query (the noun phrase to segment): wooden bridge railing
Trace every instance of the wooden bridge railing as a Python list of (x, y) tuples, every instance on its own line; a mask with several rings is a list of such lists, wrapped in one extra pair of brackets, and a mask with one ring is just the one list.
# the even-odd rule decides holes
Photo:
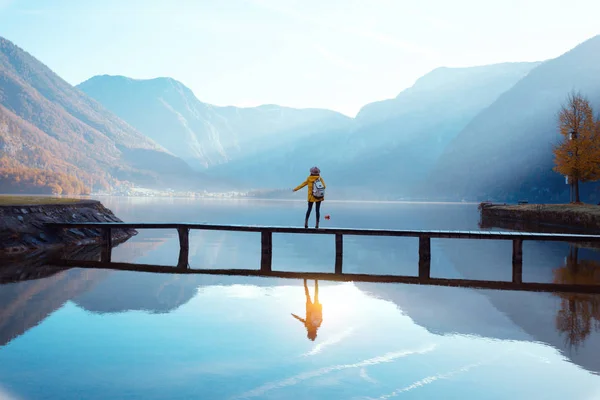
[(55, 259), (49, 264), (57, 267), (68, 268), (84, 268), (155, 273), (211, 275), (253, 277), (260, 277), (290, 279), (307, 279), (323, 281), (346, 282), (395, 283), (468, 288), (537, 292), (552, 292), (600, 294), (600, 285), (582, 284), (571, 284), (503, 281), (495, 280), (477, 280), (457, 278), (423, 278), (415, 276), (391, 275), (379, 275), (351, 273), (303, 272), (279, 271), (267, 271), (255, 269), (201, 269), (181, 268), (159, 265), (110, 262), (70, 259)]
[(589, 242), (600, 242), (600, 235), (568, 234), (517, 232), (476, 231), (420, 230), (347, 229), (343, 228), (306, 229), (294, 227), (221, 225), (186, 223), (51, 223), (47, 226), (57, 229), (102, 229), (105, 246), (101, 262), (111, 262), (112, 238), (112, 229), (176, 229), (178, 233), (180, 246), (180, 252), (177, 267), (182, 268), (187, 268), (189, 263), (189, 230), (200, 230), (224, 231), (239, 232), (255, 232), (261, 234), (261, 260), (260, 271), (264, 273), (272, 272), (272, 233), (335, 235), (335, 273), (341, 274), (343, 262), (343, 236), (360, 236), (413, 237), (419, 239), (419, 256), (418, 279), (423, 280), (430, 279), (431, 243), (431, 238), (458, 239), (503, 240), (512, 240), (512, 283), (522, 283), (522, 265), (523, 241), (555, 241), (575, 243)]

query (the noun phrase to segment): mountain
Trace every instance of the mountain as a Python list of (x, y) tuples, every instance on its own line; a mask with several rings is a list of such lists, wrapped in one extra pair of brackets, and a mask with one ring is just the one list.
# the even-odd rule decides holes
[[(425, 178), (449, 142), (475, 117), (540, 63), (506, 63), (486, 66), (467, 68), (439, 68), (422, 77), (411, 87), (400, 93), (396, 98), (366, 105), (359, 113), (350, 129), (342, 128), (318, 132), (272, 151), (265, 151), (258, 156), (241, 158), (216, 169), (225, 176), (240, 176), (258, 187), (265, 182), (270, 182), (276, 188), (282, 185), (291, 186), (298, 180), (304, 178), (310, 166), (319, 164), (326, 180), (339, 195), (355, 198), (375, 198), (395, 193), (407, 193), (408, 187)], [(372, 185), (377, 187), (362, 194), (364, 185)], [(350, 189), (342, 194), (338, 187)]]
[(540, 63), (504, 63), (492, 65), (466, 68), (438, 68), (417, 80), (413, 86), (400, 93), (396, 98), (366, 105), (356, 116), (357, 127), (347, 139), (352, 146), (344, 151), (349, 162), (331, 173), (340, 176), (340, 184), (363, 186), (365, 181), (377, 186), (376, 190), (401, 195), (406, 194), (411, 187), (424, 179), (446, 147), (472, 119), (536, 67)]
[(145, 80), (136, 80), (121, 76), (113, 76), (104, 75), (94, 77), (80, 84), (78, 88), (101, 103), (110, 110), (144, 134), (196, 168), (201, 169), (225, 163), (263, 151), (269, 151), (315, 132), (349, 126), (351, 119), (333, 111), (317, 109), (295, 109), (271, 105), (250, 108), (220, 107), (204, 103), (197, 99), (190, 89), (181, 83), (171, 78), (160, 78)]
[[(188, 182), (206, 182), (206, 178), (195, 173), (185, 162), (163, 148), (108, 111), (98, 103), (67, 83), (38, 60), (6, 39), (0, 39), (0, 190), (28, 190), (20, 182), (21, 176), (34, 177), (43, 173), (54, 174), (57, 181), (62, 182), (70, 175), (87, 186), (92, 185), (96, 188), (104, 188), (115, 185), (119, 181), (129, 181), (145, 186), (160, 187), (168, 183), (170, 187), (189, 186)], [(49, 182), (54, 178), (43, 176)]]
[(596, 110), (600, 110), (600, 36), (596, 36), (555, 59), (544, 62), (533, 70), (486, 109), (481, 111), (457, 136), (443, 153), (421, 192), (428, 197), (459, 199), (463, 198), (483, 200), (513, 201), (523, 198), (533, 201), (567, 201), (567, 186), (563, 177), (552, 171), (553, 161), (552, 146), (560, 140), (557, 118), (560, 107), (572, 90), (578, 90), (589, 98)]
[[(539, 64), (538, 62), (524, 62), (520, 63), (503, 63), (483, 66), (460, 68), (439, 67), (418, 79), (413, 86), (403, 91), (395, 98), (376, 102), (368, 104), (359, 111), (356, 118), (362, 125), (368, 125), (402, 116), (412, 116), (416, 114), (424, 114), (428, 116), (440, 114), (446, 115), (471, 113), (473, 109), (480, 108), (482, 104), (491, 104), (502, 93), (509, 89), (519, 80)], [(453, 99), (452, 104), (448, 99)]]

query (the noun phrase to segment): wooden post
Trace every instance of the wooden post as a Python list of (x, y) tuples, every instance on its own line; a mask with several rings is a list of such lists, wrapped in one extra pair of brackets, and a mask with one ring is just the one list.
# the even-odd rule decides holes
[(105, 227), (102, 232), (103, 238), (103, 245), (101, 253), (101, 262), (105, 262), (110, 263), (112, 256), (112, 231), (110, 227)]
[(272, 232), (268, 231), (261, 231), (261, 272), (272, 272)]
[(517, 283), (522, 283), (522, 251), (523, 239), (514, 239), (513, 242), (512, 268), (512, 282)]
[(180, 268), (187, 268), (189, 264), (189, 229), (186, 227), (177, 227), (179, 239), (180, 247), (179, 257), (177, 267)]
[(189, 229), (186, 227), (177, 227), (180, 245), (180, 249), (189, 249)]
[(419, 236), (419, 279), (430, 279), (430, 265), (431, 255), (430, 236)]
[(336, 250), (335, 265), (335, 273), (337, 274), (341, 274), (342, 272), (343, 258), (343, 235), (341, 234), (336, 234), (335, 237), (335, 246)]
[(189, 262), (189, 249), (180, 248), (177, 266), (177, 268), (181, 268), (184, 269), (188, 268)]
[(105, 246), (113, 248), (112, 247), (112, 229), (109, 227), (107, 227), (103, 229), (103, 238)]

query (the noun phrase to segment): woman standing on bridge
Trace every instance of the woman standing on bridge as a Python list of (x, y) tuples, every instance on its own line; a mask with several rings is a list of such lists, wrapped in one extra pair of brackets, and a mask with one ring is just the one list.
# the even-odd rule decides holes
[(308, 207), (305, 219), (305, 228), (308, 228), (308, 222), (314, 203), (316, 203), (316, 223), (315, 228), (319, 229), (320, 211), (321, 202), (324, 200), (324, 194), (326, 186), (320, 174), (319, 168), (315, 166), (310, 169), (310, 176), (300, 185), (292, 190), (295, 192), (308, 185)]

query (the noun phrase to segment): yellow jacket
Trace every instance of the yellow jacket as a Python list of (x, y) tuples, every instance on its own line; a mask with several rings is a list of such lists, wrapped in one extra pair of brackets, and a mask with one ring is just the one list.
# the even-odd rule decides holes
[(310, 175), (301, 185), (297, 186), (294, 190), (294, 192), (299, 190), (308, 185), (308, 202), (320, 202), (325, 199), (323, 198), (318, 199), (313, 196), (312, 191), (312, 185), (315, 181), (320, 179), (325, 189), (326, 185), (323, 179), (318, 175)]

